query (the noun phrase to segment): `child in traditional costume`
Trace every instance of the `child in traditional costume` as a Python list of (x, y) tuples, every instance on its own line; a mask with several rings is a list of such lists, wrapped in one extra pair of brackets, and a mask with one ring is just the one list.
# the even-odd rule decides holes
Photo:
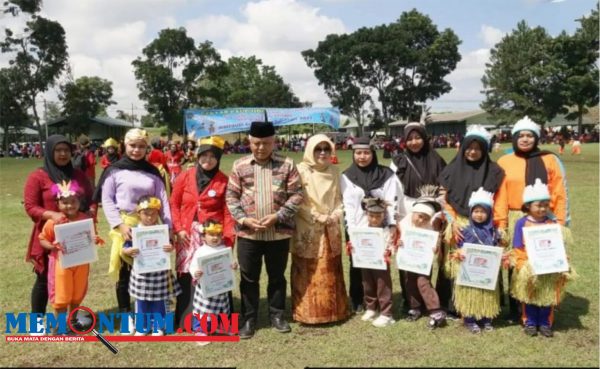
[[(51, 303), (57, 314), (69, 312), (78, 307), (85, 297), (88, 286), (89, 264), (84, 264), (67, 268), (62, 268), (58, 253), (63, 251), (63, 245), (56, 241), (55, 232), (56, 222), (48, 218), (39, 236), (41, 246), (50, 251), (48, 269), (48, 292)], [(59, 211), (63, 213), (68, 223), (91, 218), (88, 214), (79, 211), (80, 205), (80, 198), (83, 194), (83, 190), (75, 180), (52, 185), (51, 191), (55, 194)], [(99, 245), (105, 243), (96, 234), (94, 242)]]
[[(465, 258), (462, 246), (466, 243), (494, 246), (500, 245), (500, 236), (493, 224), (492, 214), (493, 202), (493, 193), (486, 191), (481, 187), (471, 195), (469, 202), (470, 213), (468, 226), (460, 230), (464, 238), (457, 243), (457, 250), (451, 257), (454, 261), (451, 266), (454, 270), (453, 275), (457, 275), (460, 268), (460, 264)], [(454, 304), (458, 313), (462, 315), (465, 327), (474, 334), (481, 332), (481, 326), (487, 331), (493, 330), (492, 321), (500, 312), (499, 282), (494, 291), (455, 284), (454, 297)]]
[[(136, 322), (136, 336), (144, 336), (152, 331), (152, 336), (160, 336), (164, 335), (164, 327), (155, 327), (157, 324), (154, 318), (155, 314), (160, 314), (164, 320), (166, 313), (168, 300), (173, 300), (177, 295), (181, 293), (181, 289), (171, 270), (164, 270), (155, 272), (141, 273), (137, 272), (134, 264), (129, 281), (129, 295), (136, 299), (135, 304), (136, 317), (140, 317), (144, 315), (144, 322)], [(160, 214), (161, 202), (158, 198), (151, 196), (143, 196), (138, 202), (136, 210), (138, 214), (139, 220), (137, 227), (144, 227), (158, 225), (161, 223)], [(126, 241), (121, 252), (122, 256), (134, 258), (139, 254), (139, 249), (132, 247), (131, 241)], [(171, 252), (175, 249), (172, 244), (163, 245), (164, 252)]]
[[(231, 314), (231, 307), (229, 303), (229, 297), (227, 292), (210, 297), (204, 297), (199, 280), (204, 272), (200, 267), (198, 259), (207, 256), (228, 248), (223, 242), (223, 225), (213, 220), (208, 220), (200, 226), (198, 223), (194, 224), (202, 229), (192, 233), (191, 243), (195, 251), (189, 269), (196, 282), (193, 304), (193, 312), (200, 315), (211, 314), (218, 316), (218, 314)], [(200, 331), (200, 322), (194, 317), (193, 330), (197, 332), (196, 335), (205, 336), (209, 333)], [(211, 343), (208, 341), (197, 341), (197, 344), (202, 346)], [(232, 262), (231, 268), (235, 270), (239, 267), (236, 262)], [(210, 315), (208, 315), (207, 324), (212, 324)], [(199, 234), (203, 234), (200, 240)], [(213, 329), (208, 328), (209, 332)]]
[[(373, 326), (378, 327), (387, 327), (395, 322), (392, 316), (392, 283), (389, 266), (384, 270), (361, 268), (362, 279), (362, 283), (364, 294), (364, 302), (366, 309), (365, 313), (362, 315), (361, 320), (366, 321), (372, 321)], [(366, 212), (369, 227), (383, 228), (384, 238), (384, 244), (386, 248), (384, 256), (385, 260), (389, 264), (389, 259), (393, 249), (393, 238), (388, 225), (389, 220), (386, 217), (386, 209), (388, 205), (383, 199), (377, 198), (363, 198), (362, 205)]]
[(120, 159), (120, 156), (118, 152), (118, 148), (119, 144), (114, 138), (109, 138), (103, 143), (102, 147), (107, 151), (101, 158), (101, 165), (102, 169), (106, 168), (113, 163), (114, 163)]
[[(446, 313), (440, 304), (440, 299), (436, 290), (431, 283), (431, 276), (423, 275), (407, 271), (405, 274), (405, 283), (410, 308), (406, 320), (411, 321), (415, 321), (419, 319), (423, 313), (428, 313), (430, 318), (428, 325), (430, 329), (434, 329), (443, 325), (446, 320)], [(419, 188), (421, 195), (414, 203), (410, 212), (400, 223), (400, 231), (401, 233), (410, 228), (418, 228), (430, 230), (434, 230), (431, 220), (434, 215), (441, 210), (441, 206), (436, 199), (439, 187), (431, 185), (426, 185)], [(438, 243), (433, 253), (439, 257), (441, 237), (438, 237)], [(399, 246), (403, 246), (401, 240)]]
[[(528, 214), (516, 221), (513, 242), (513, 248), (510, 261), (516, 270), (512, 277), (511, 290), (511, 295), (522, 303), (522, 317), (525, 335), (536, 336), (538, 332), (545, 337), (552, 337), (553, 309), (560, 302), (565, 283), (576, 275), (571, 267), (568, 272), (535, 275), (527, 256), (526, 247), (523, 228), (553, 224), (557, 224), (557, 220), (553, 218), (549, 208), (550, 196), (547, 185), (538, 178), (533, 185), (526, 186), (523, 195), (523, 212)], [(567, 229), (562, 227), (563, 235), (566, 245), (570, 235)]]

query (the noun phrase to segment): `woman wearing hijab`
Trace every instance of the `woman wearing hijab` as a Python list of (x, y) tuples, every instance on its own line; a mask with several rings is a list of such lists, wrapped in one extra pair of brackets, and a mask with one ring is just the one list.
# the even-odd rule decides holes
[(93, 190), (84, 172), (73, 168), (71, 161), (73, 150), (72, 146), (63, 135), (51, 135), (46, 141), (43, 167), (34, 170), (27, 178), (24, 189), (24, 204), (25, 210), (34, 223), (26, 255), (26, 261), (33, 263), (36, 276), (31, 297), (32, 313), (45, 313), (48, 299), (47, 279), (48, 267), (48, 253), (40, 244), (38, 237), (47, 219), (51, 219), (58, 224), (64, 216), (58, 211), (55, 194), (50, 191), (53, 185), (65, 181), (76, 180), (83, 188), (85, 200), (82, 204), (82, 211), (89, 211), (94, 218), (96, 213), (96, 204), (92, 202)]
[[(438, 177), (444, 168), (446, 164), (444, 160), (434, 149), (431, 145), (424, 125), (417, 122), (411, 122), (404, 127), (403, 136), (405, 144), (405, 151), (399, 155), (393, 158), (390, 168), (395, 172), (403, 187), (404, 195), (404, 208), (411, 209), (416, 199), (420, 197), (419, 188), (424, 185), (439, 185)], [(451, 283), (443, 274), (436, 284), (436, 286), (442, 306), (447, 309), (449, 306)], [(402, 291), (404, 311), (409, 311), (408, 301), (406, 293), (404, 271), (400, 270), (400, 280)], [(432, 218), (432, 221), (439, 222), (441, 218), (441, 213)], [(439, 225), (434, 224), (434, 229), (439, 229)]]
[[(496, 194), (494, 205), (494, 221), (506, 240), (512, 240), (515, 221), (526, 214), (521, 212), (523, 193), (525, 186), (534, 184), (537, 178), (547, 185), (550, 193), (550, 209), (554, 217), (561, 225), (569, 226), (570, 219), (565, 172), (559, 157), (548, 151), (539, 150), (540, 127), (527, 116), (517, 122), (512, 129), (512, 139), (513, 153), (502, 156), (498, 161), (498, 165), (505, 171), (505, 176)], [(516, 300), (510, 297), (510, 315), (512, 320), (518, 321), (519, 317)]]
[[(176, 324), (179, 323), (191, 301), (191, 288), (192, 278), (189, 269), (195, 250), (199, 245), (200, 235), (200, 230), (199, 226), (209, 219), (214, 220), (223, 225), (223, 241), (226, 246), (233, 247), (235, 240), (235, 222), (231, 216), (225, 202), (225, 194), (228, 181), (228, 177), (220, 171), (220, 160), (223, 153), (224, 141), (221, 137), (215, 136), (200, 140), (197, 152), (197, 161), (194, 167), (190, 168), (178, 176), (174, 186), (171, 198), (171, 208), (173, 219), (173, 228), (178, 237), (178, 242), (176, 246), (176, 269), (179, 282), (184, 292), (178, 296), (176, 310)], [(230, 306), (232, 306), (232, 297), (230, 293)]]
[[(359, 137), (353, 144), (353, 164), (342, 174), (341, 187), (347, 230), (356, 227), (368, 227), (367, 215), (361, 204), (364, 197), (375, 197), (383, 199), (390, 205), (386, 210), (387, 221), (390, 226), (396, 227), (397, 220), (403, 218), (406, 214), (402, 190), (402, 186), (390, 168), (378, 164), (376, 153), (368, 137)], [(362, 278), (360, 270), (351, 266), (350, 271), (350, 295), (355, 313), (363, 312), (363, 299)]]
[(296, 217), (296, 228), (292, 244), (291, 288), (292, 292), (292, 311), (294, 320), (306, 324), (317, 324), (334, 322), (346, 319), (349, 313), (342, 267), (340, 221), (343, 215), (339, 172), (331, 162), (331, 158), (334, 148), (333, 142), (324, 134), (317, 134), (308, 139), (303, 160), (298, 166), (304, 193), (303, 200)]
[[(133, 128), (125, 134), (125, 152), (122, 158), (112, 164), (103, 171), (94, 194), (94, 199), (101, 199), (104, 213), (111, 229), (109, 236), (112, 242), (109, 269), (108, 273), (116, 281), (116, 293), (120, 312), (130, 312), (131, 308), (129, 290), (129, 278), (133, 262), (132, 258), (120, 254), (126, 241), (131, 241), (131, 228), (137, 226), (139, 220), (136, 210), (137, 201), (143, 196), (150, 196), (157, 197), (163, 205), (160, 211), (160, 219), (171, 228), (171, 216), (167, 193), (158, 169), (148, 162), (145, 158), (149, 139), (146, 131), (138, 128)], [(132, 333), (133, 322), (130, 316), (129, 326)]]

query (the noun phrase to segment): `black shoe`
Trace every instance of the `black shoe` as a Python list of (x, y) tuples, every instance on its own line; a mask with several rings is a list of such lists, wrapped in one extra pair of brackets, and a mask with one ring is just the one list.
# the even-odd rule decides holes
[(362, 304), (358, 304), (353, 307), (355, 314), (361, 314), (365, 312), (364, 306)]
[(539, 332), (542, 336), (550, 338), (551, 337), (553, 337), (553, 332), (550, 326), (540, 326), (539, 328)]
[(524, 330), (525, 334), (532, 337), (537, 336), (537, 330), (536, 326), (532, 325), (526, 325), (524, 328)]
[(288, 323), (283, 317), (279, 316), (272, 316), (271, 319), (271, 324), (275, 329), (277, 331), (281, 333), (287, 333), (291, 331), (291, 328)]
[(412, 322), (413, 322), (419, 319), (421, 315), (421, 313), (420, 311), (415, 309), (412, 309), (408, 311), (408, 315), (406, 318), (407, 321)]
[(243, 325), (239, 330), (239, 335), (241, 339), (248, 339), (253, 337), (255, 333), (256, 328), (255, 319), (251, 318), (245, 321)]

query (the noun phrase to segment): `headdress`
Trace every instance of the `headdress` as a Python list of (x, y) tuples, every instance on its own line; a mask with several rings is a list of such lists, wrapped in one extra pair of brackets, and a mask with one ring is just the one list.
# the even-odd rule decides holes
[(489, 133), (483, 126), (479, 125), (470, 125), (467, 129), (467, 131), (465, 137), (466, 138), (470, 136), (476, 136), (482, 138), (486, 143), (488, 148), (491, 140), (491, 136)]
[(143, 210), (146, 209), (153, 209), (160, 210), (161, 208), (161, 200), (155, 197), (149, 197), (149, 198), (142, 201), (137, 205), (136, 210), (137, 211)]
[(125, 136), (125, 144), (127, 144), (130, 142), (134, 141), (143, 140), (148, 144), (149, 144), (149, 138), (148, 134), (145, 130), (138, 128), (133, 128), (128, 131)]
[(51, 192), (57, 199), (66, 198), (72, 196), (78, 196), (82, 193), (82, 189), (79, 185), (76, 180), (64, 181), (64, 180), (60, 183), (55, 183), (51, 188)]
[(469, 200), (468, 205), (470, 209), (476, 205), (485, 205), (492, 209), (493, 205), (493, 193), (486, 191), (481, 186), (478, 190), (473, 192)]
[(384, 212), (386, 208), (389, 204), (383, 199), (374, 197), (370, 198), (364, 198), (361, 202), (362, 207), (367, 211), (369, 212), (373, 212), (377, 213)]
[(275, 131), (274, 126), (272, 122), (268, 121), (267, 115), (267, 111), (264, 109), (264, 121), (254, 121), (251, 123), (249, 135), (253, 137), (260, 138), (270, 137), (275, 135)]
[(102, 146), (102, 147), (106, 148), (111, 147), (118, 148), (119, 144), (118, 143), (115, 139), (111, 138), (109, 138), (105, 140)]
[(529, 203), (535, 201), (550, 200), (550, 194), (547, 185), (542, 182), (539, 178), (536, 178), (535, 183), (531, 185), (526, 186), (523, 193), (523, 203)]
[(524, 117), (516, 122), (511, 132), (513, 136), (517, 133), (522, 130), (527, 130), (533, 132), (539, 139), (540, 135), (540, 129), (538, 125), (527, 116)]

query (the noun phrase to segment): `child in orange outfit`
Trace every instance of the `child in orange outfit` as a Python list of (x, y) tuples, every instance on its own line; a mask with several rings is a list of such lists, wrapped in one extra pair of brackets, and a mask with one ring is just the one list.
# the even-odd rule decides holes
[[(48, 290), (51, 303), (57, 314), (69, 312), (76, 308), (83, 300), (87, 291), (89, 271), (89, 264), (85, 264), (68, 268), (63, 268), (58, 261), (59, 252), (63, 252), (63, 246), (56, 241), (55, 232), (56, 223), (50, 218), (45, 224), (39, 236), (41, 246), (49, 250), (48, 283)], [(72, 180), (61, 184), (54, 184), (52, 190), (56, 197), (59, 211), (65, 215), (65, 222), (72, 222), (91, 218), (86, 214), (79, 211), (80, 201), (83, 191), (77, 182)], [(103, 244), (102, 240), (95, 235), (95, 244)]]

